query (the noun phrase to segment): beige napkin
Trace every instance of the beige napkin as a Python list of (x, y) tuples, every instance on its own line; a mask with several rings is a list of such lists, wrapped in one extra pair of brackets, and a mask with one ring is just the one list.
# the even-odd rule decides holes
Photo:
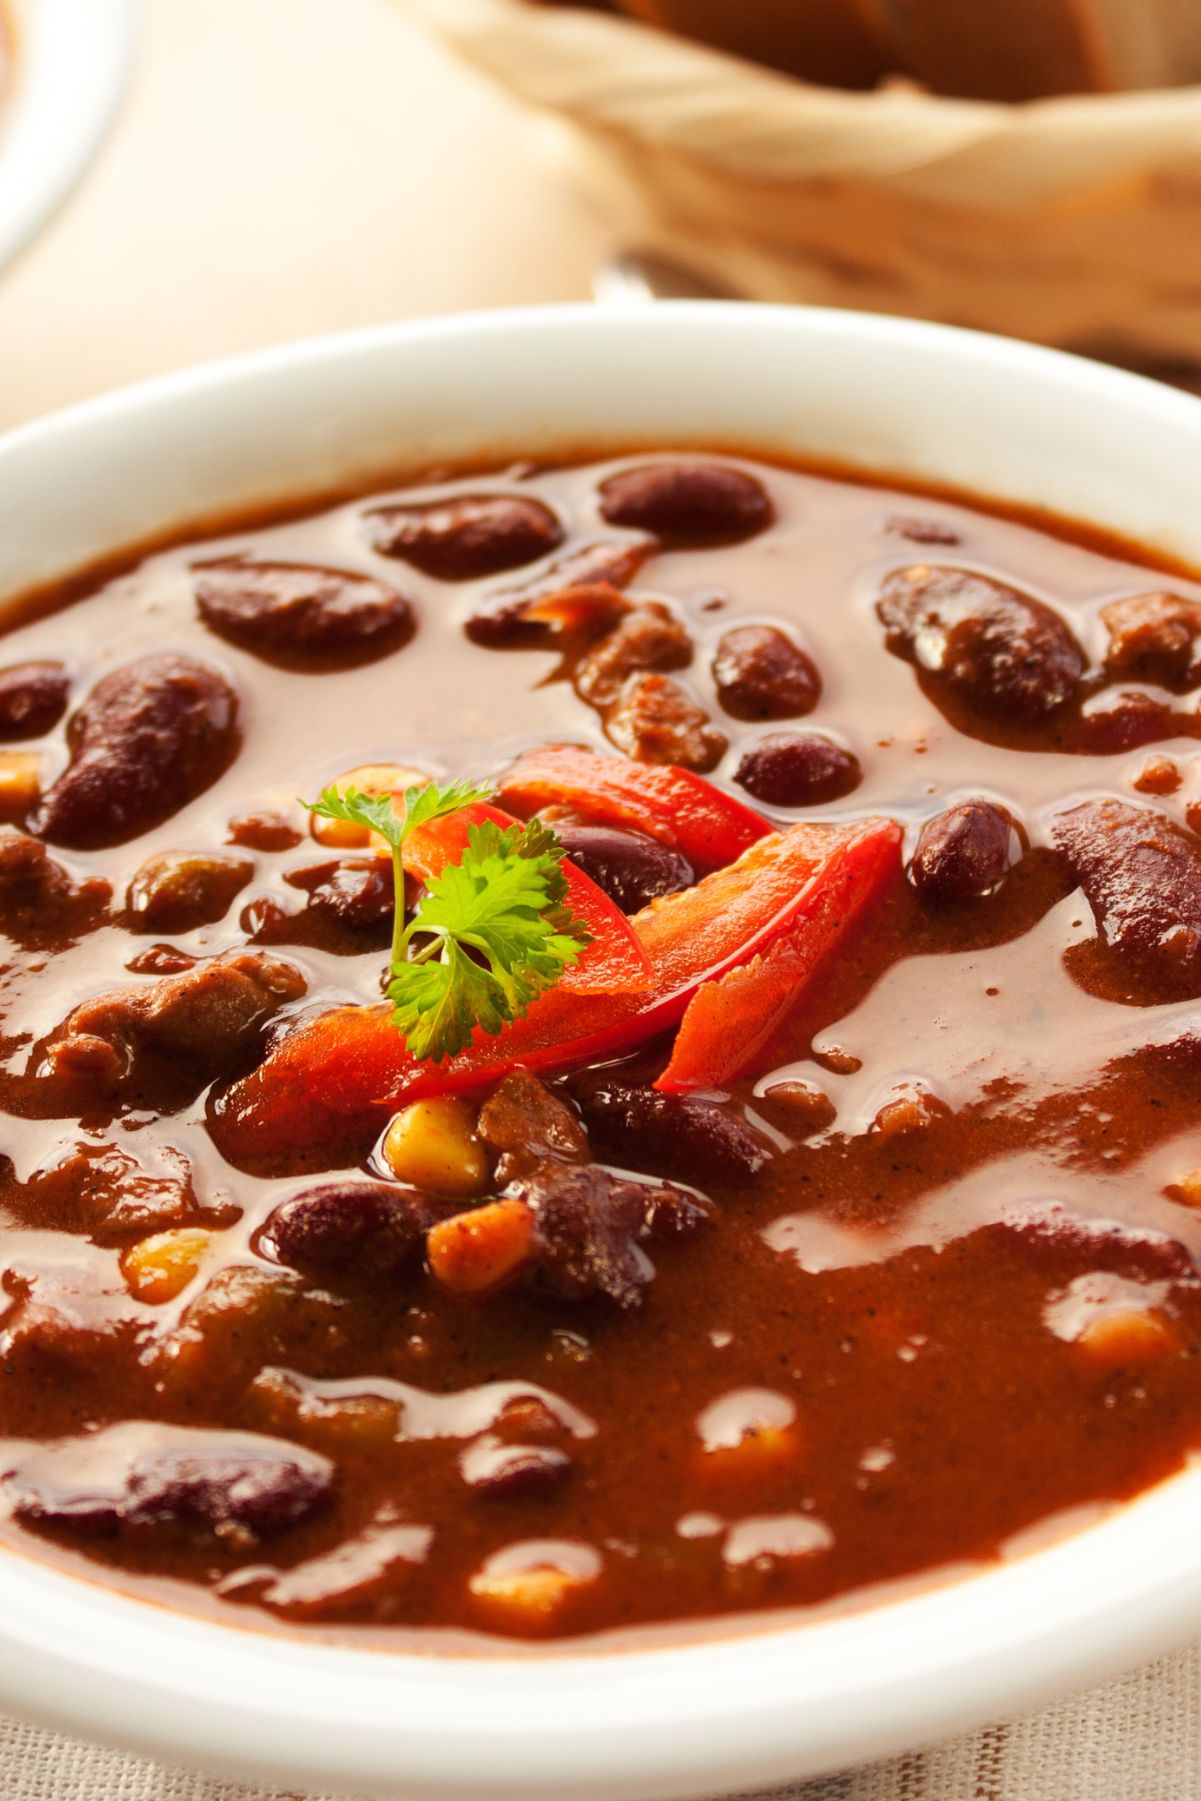
[[(775, 1793), (771, 1801), (1193, 1801), (1201, 1792), (1201, 1649), (1200, 1645), (1037, 1714), (920, 1752)], [(0, 1719), (0, 1794), (4, 1801), (334, 1801), (333, 1796), (305, 1796), (294, 1790), (264, 1790), (212, 1780), (72, 1740), (8, 1719)]]

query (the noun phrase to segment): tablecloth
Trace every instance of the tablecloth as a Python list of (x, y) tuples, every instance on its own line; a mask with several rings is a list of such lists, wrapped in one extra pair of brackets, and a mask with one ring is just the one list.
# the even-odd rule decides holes
[[(1201, 1649), (1201, 1644), (1024, 1719), (861, 1769), (775, 1792), (771, 1801), (1194, 1801), (1201, 1793)], [(58, 1735), (9, 1719), (0, 1718), (0, 1794), (4, 1801), (335, 1801), (290, 1790), (249, 1788), (175, 1770)]]

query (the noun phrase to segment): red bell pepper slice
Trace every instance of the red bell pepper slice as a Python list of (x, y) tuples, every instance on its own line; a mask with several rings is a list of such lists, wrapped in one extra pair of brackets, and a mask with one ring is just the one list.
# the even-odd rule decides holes
[(526, 1015), (493, 1038), (479, 1033), (469, 1049), (440, 1064), (415, 1059), (391, 1024), (387, 1006), (352, 1006), (335, 1009), (301, 1023), (277, 1043), (261, 1066), (226, 1092), (214, 1105), (209, 1127), (228, 1160), (247, 1167), (265, 1167), (316, 1150), (341, 1149), (380, 1129), (397, 1105), (424, 1095), (469, 1092), (489, 1087), (516, 1065), (547, 1073), (579, 1066), (624, 1052), (679, 1023), (698, 988), (750, 962), (812, 919), (815, 943), (809, 968), (832, 951), (855, 910), (848, 906), (820, 907), (826, 875), (836, 869), (839, 893), (860, 876), (876, 894), (885, 867), (899, 868), (900, 829), (889, 820), (874, 820), (856, 827), (805, 822), (756, 843), (733, 866), (717, 871), (692, 888), (654, 902), (632, 919), (653, 968), (653, 986), (647, 994), (606, 995), (585, 1002), (559, 985), (535, 1001)]
[[(646, 992), (652, 984), (651, 964), (633, 926), (610, 899), (582, 870), (564, 857), (562, 867), (567, 886), (567, 903), (588, 929), (592, 939), (576, 963), (565, 968), (558, 986), (566, 992), (583, 995)], [(511, 815), (482, 802), (417, 826), (405, 840), (404, 865), (424, 881), (439, 874), (449, 863), (458, 862), (467, 846), (468, 828), (490, 822), (503, 830), (522, 823)]]
[(668, 1094), (724, 1086), (751, 1067), (831, 951), (897, 873), (897, 837), (883, 830), (853, 839), (828, 858), (819, 881), (812, 884), (787, 929), (754, 958), (701, 985), (687, 1005), (667, 1067), (653, 1087)]
[(497, 792), (504, 803), (530, 812), (551, 804), (568, 805), (599, 822), (634, 828), (680, 851), (701, 875), (728, 865), (773, 829), (766, 819), (695, 772), (669, 765), (645, 765), (567, 745), (556, 745), (525, 753), (501, 779)]

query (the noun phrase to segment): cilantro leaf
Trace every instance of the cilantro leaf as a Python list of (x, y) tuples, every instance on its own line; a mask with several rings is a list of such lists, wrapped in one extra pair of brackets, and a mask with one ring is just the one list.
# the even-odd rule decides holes
[(438, 1061), (467, 1047), (477, 1026), (494, 1035), (499, 1033), (508, 1017), (492, 974), (478, 966), (453, 940), (449, 941), (440, 960), (423, 963), (411, 962), (402, 965), (389, 987), (389, 997), (393, 1002), (393, 1021), (414, 1056)]
[(443, 786), (433, 783), (411, 786), (403, 791), (403, 814), (394, 811), (392, 794), (371, 796), (351, 786), (342, 791), (333, 786), (324, 787), (317, 801), (304, 804), (315, 816), (360, 825), (383, 836), (395, 852), (400, 850), (408, 833), (418, 825), (487, 799), (490, 791), (476, 784), (458, 780)]
[(429, 880), (414, 918), (405, 926), (403, 845), (415, 827), (489, 799), (489, 789), (464, 781), (409, 787), (403, 794), (404, 813), (393, 811), (393, 795), (372, 796), (354, 788), (326, 787), (308, 808), (315, 816), (357, 824), (381, 835), (391, 847), (396, 899), (388, 996), (393, 1005), (393, 1022), (415, 1057), (438, 1062), (468, 1047), (477, 1029), (495, 1037), (507, 1023), (522, 1017), (533, 1000), (556, 984), (592, 940), (590, 932), (570, 910), (561, 843), (541, 820), (503, 828), (493, 821), (469, 826), (463, 855)]
[(405, 938), (410, 945), (415, 937), (430, 939), (415, 961), (396, 961), (388, 994), (394, 1005), (394, 1021), (415, 1054), (438, 1061), (465, 1048), (476, 1028), (495, 1036), (507, 1022), (523, 1017), (532, 1001), (559, 981), (565, 968), (576, 962), (592, 936), (563, 903), (566, 887), (559, 843), (543, 825), (501, 827), (488, 822), (469, 828), (462, 858), (431, 879)]

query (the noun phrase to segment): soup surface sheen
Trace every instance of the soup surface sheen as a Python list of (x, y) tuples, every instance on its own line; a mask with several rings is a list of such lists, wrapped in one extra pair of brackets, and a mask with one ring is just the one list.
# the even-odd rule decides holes
[[(1097, 535), (817, 472), (694, 453), (456, 476), (178, 540), (19, 604), (0, 654), (0, 922), (2, 926), (0, 1528), (8, 1542), (147, 1594), (253, 1621), (441, 1646), (564, 1636), (830, 1605), (937, 1570), (989, 1561), (1177, 1470), (1201, 1440), (1201, 1131), (1197, 1123), (1201, 973), (1201, 586)], [(483, 781), (520, 818), (545, 807), (569, 854), (632, 916), (656, 895), (686, 896), (705, 868), (673, 805), (636, 821), (545, 775), (550, 744), (647, 767), (681, 764), (781, 830), (806, 822), (818, 896), (847, 844), (872, 843), (877, 862), (824, 915), (829, 954), (783, 970), (790, 1006), (766, 1014), (759, 987), (682, 1093), (653, 1090), (672, 1053), (672, 1027), (539, 1065), (539, 1075), (473, 1083), (420, 1118), (407, 1146), (385, 1132), (410, 1091), (375, 1078), (401, 1044), (380, 1006), (393, 914), (389, 857), (311, 818), (300, 799), (368, 765)], [(586, 1041), (630, 1005), (579, 992), (572, 1036)], [(321, 1048), (331, 1008), (375, 1034)]]

